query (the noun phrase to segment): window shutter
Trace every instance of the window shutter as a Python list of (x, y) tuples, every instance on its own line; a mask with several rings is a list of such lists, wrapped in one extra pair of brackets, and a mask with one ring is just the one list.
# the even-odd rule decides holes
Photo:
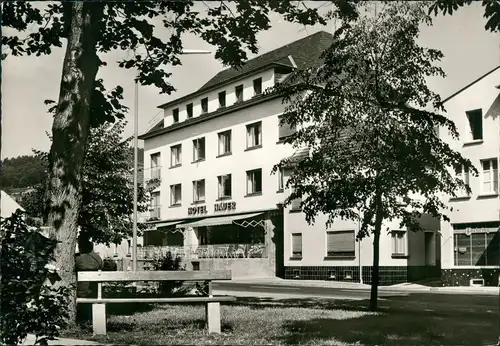
[(300, 233), (296, 233), (298, 234), (292, 234), (292, 254), (295, 254), (302, 253), (302, 234)]
[(354, 231), (342, 231), (340, 232), (331, 232), (327, 233), (327, 251), (330, 252), (355, 252), (355, 244)]

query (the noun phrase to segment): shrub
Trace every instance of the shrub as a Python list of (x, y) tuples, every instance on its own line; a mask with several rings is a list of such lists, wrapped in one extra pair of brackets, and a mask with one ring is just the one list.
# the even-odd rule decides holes
[(103, 267), (102, 271), (117, 271), (117, 262), (112, 259), (108, 257), (103, 260)]
[[(171, 252), (167, 252), (165, 256), (153, 259), (151, 264), (153, 270), (170, 271), (185, 271), (185, 265), (183, 265), (181, 257), (177, 256), (174, 257)], [(169, 297), (173, 296), (182, 295), (193, 289), (187, 285), (185, 285), (183, 281), (161, 281), (158, 285), (158, 292), (160, 296), (165, 297)]]
[(67, 309), (68, 304), (69, 288), (63, 286), (57, 287), (52, 285), (60, 279), (56, 269), (50, 262), (54, 261), (53, 254), (58, 241), (44, 237), (38, 230), (28, 226), (24, 219), (25, 214), (19, 210), (10, 217), (2, 220), (0, 229), (1, 251), (0, 257), (1, 267), (1, 311), (0, 315), (1, 327), (1, 344), (20, 344), (30, 334), (35, 334), (38, 344), (47, 344), (47, 340), (54, 340), (59, 334), (59, 329), (66, 327), (66, 321), (69, 317)]

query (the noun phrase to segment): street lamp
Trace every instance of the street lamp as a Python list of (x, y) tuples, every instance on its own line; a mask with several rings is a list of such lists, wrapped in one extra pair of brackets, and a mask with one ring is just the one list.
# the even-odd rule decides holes
[[(134, 120), (134, 169), (133, 182), (134, 186), (133, 221), (133, 242), (132, 246), (133, 250), (133, 257), (132, 270), (137, 272), (137, 217), (138, 219), (137, 210), (138, 188), (138, 122), (138, 91), (139, 89), (138, 80), (136, 77), (135, 82), (135, 94), (134, 101), (135, 105)], [(206, 50), (192, 49), (184, 49), (181, 54), (185, 55), (192, 54), (211, 54), (211, 52)]]

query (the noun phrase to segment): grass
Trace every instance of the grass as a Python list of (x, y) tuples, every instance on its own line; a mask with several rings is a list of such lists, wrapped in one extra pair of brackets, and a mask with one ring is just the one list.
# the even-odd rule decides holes
[(204, 329), (205, 319), (203, 305), (157, 305), (139, 312), (110, 312), (108, 319), (108, 336), (93, 337), (90, 325), (67, 331), (61, 337), (79, 338), (110, 344), (174, 345), (286, 345), (290, 344), (313, 345), (476, 345), (495, 344), (498, 322), (495, 315), (491, 316), (479, 313), (460, 314), (402, 310), (396, 308), (376, 313), (365, 312), (366, 301), (344, 301), (325, 299), (279, 299), (239, 298), (236, 303), (222, 305), (222, 335), (207, 335)]

